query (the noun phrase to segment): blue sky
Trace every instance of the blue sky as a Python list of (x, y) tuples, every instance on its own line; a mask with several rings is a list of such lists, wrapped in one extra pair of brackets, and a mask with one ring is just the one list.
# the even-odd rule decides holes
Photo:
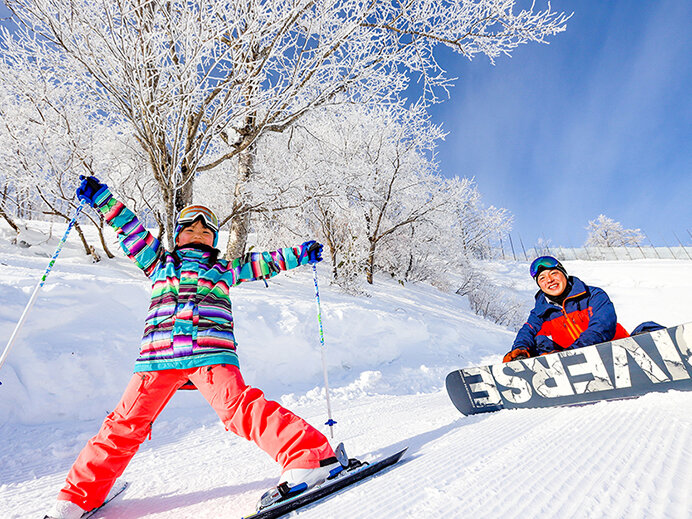
[(531, 44), (516, 48), (511, 58), (498, 58), (494, 67), (481, 55), (471, 62), (449, 52), (437, 56), (444, 67), (458, 79), (449, 100), (433, 108), (433, 119), (449, 132), (437, 155), (444, 174), (474, 177), (487, 204), (507, 208), (514, 216), (513, 240), (520, 236), (528, 248), (541, 237), (554, 245), (577, 246), (586, 241), (588, 221), (602, 214), (622, 223), (625, 228), (641, 228), (656, 245), (677, 244), (675, 234), (688, 246), (692, 240), (692, 176), (691, 35), (692, 1), (596, 0), (554, 0), (552, 9), (574, 13), (567, 26), (567, 31), (552, 38), (549, 45)]
[[(530, 248), (540, 237), (553, 245), (576, 246), (585, 242), (588, 222), (602, 213), (629, 228), (641, 228), (655, 245), (676, 244), (675, 234), (687, 245), (692, 244), (692, 102), (690, 94), (692, 79), (692, 49), (689, 22), (692, 18), (692, 3), (688, 0), (553, 0), (552, 9), (574, 13), (565, 32), (554, 37), (549, 45), (531, 44), (516, 48), (511, 58), (500, 57), (493, 67), (483, 55), (471, 61), (449, 51), (440, 51), (438, 60), (457, 80), (449, 100), (432, 108), (433, 120), (449, 132), (438, 153), (442, 173), (475, 178), (486, 204), (507, 208), (514, 216), (513, 236)], [(545, 0), (537, 0), (538, 9), (545, 5)], [(0, 2), (0, 17), (7, 12)]]

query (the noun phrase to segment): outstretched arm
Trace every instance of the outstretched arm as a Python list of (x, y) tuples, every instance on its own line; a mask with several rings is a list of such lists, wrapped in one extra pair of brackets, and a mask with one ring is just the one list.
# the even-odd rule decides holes
[(321, 261), (321, 253), (322, 247), (318, 242), (308, 241), (299, 246), (283, 248), (270, 252), (251, 252), (230, 262), (229, 269), (234, 271), (234, 284), (262, 279), (268, 279), (281, 272), (306, 264)]
[(129, 257), (149, 276), (157, 265), (163, 248), (157, 239), (143, 227), (135, 215), (124, 204), (113, 197), (106, 184), (101, 183), (94, 177), (79, 177), (84, 180), (77, 192), (79, 197), (103, 214), (105, 221), (115, 230), (124, 253)]

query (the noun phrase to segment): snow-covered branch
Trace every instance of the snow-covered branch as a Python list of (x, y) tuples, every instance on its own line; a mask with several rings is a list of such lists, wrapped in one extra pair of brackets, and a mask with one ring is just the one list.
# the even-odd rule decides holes
[[(412, 78), (422, 80), (422, 105), (440, 100), (452, 81), (436, 61), (432, 50), (443, 44), (469, 58), (481, 53), (492, 60), (526, 42), (541, 42), (565, 29), (567, 15), (533, 8), (517, 12), (512, 0), (475, 0), (382, 2), (370, 0), (269, 0), (262, 2), (198, 0), (5, 0), (21, 27), (15, 33), (3, 32), (6, 55), (41, 69), (48, 77), (61, 78), (90, 97), (99, 114), (114, 114), (128, 123), (146, 155), (164, 201), (167, 228), (170, 232), (176, 210), (192, 200), (196, 173), (213, 170), (243, 154), (258, 154), (257, 142), (265, 133), (285, 131), (313, 111), (338, 103), (396, 103)], [(237, 163), (246, 169), (236, 176), (240, 184), (225, 205), (243, 209), (257, 160), (244, 158)], [(244, 247), (246, 221), (232, 220), (232, 233), (241, 241), (229, 247), (229, 253)]]

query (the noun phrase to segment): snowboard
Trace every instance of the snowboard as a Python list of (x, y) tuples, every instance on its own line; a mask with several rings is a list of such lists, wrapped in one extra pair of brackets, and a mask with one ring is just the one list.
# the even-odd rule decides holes
[(243, 517), (243, 519), (270, 519), (277, 518), (322, 499), (373, 475), (397, 463), (408, 448), (405, 448), (392, 455), (372, 463), (363, 463), (351, 469), (346, 469), (337, 477), (311, 489), (262, 509), (253, 514)]
[(455, 406), (464, 416), (510, 408), (532, 408), (580, 404), (602, 400), (630, 398), (653, 392), (664, 392), (670, 390), (692, 390), (692, 322), (664, 329), (587, 347), (504, 363), (453, 370), (446, 378), (447, 393)]

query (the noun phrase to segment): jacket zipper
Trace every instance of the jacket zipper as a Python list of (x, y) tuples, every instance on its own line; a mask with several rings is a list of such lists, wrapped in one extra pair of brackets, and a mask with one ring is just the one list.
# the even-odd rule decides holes
[(580, 329), (568, 315), (565, 307), (566, 303), (569, 299), (578, 297), (583, 295), (587, 292), (582, 292), (582, 293), (567, 297), (562, 304), (562, 311), (565, 318), (566, 326), (568, 331), (572, 337), (575, 342), (582, 333)]

